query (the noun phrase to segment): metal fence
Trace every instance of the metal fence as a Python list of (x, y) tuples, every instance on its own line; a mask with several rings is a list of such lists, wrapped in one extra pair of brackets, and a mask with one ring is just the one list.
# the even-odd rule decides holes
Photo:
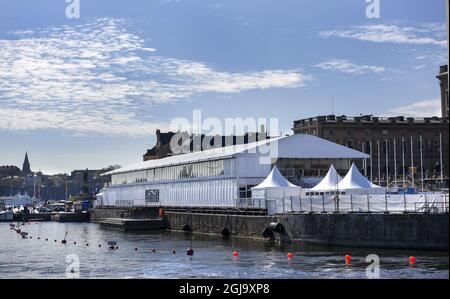
[(321, 195), (317, 196), (313, 195), (305, 196), (265, 199), (265, 206), (269, 214), (296, 212), (323, 213), (354, 213), (358, 212), (365, 213), (449, 213), (449, 207), (448, 194), (438, 193), (428, 193), (424, 194), (397, 194), (375, 195), (340, 195), (337, 199), (333, 196)]

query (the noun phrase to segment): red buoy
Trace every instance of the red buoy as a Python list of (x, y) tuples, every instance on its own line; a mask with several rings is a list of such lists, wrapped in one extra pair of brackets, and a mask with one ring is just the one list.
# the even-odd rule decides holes
[(288, 259), (292, 259), (294, 256), (295, 255), (291, 252), (289, 252), (288, 254), (287, 252), (287, 257)]
[(416, 262), (416, 258), (414, 256), (410, 256), (409, 259), (410, 266), (414, 266)]
[(234, 250), (236, 251), (233, 251), (232, 255), (234, 256), (232, 257), (238, 257), (239, 255), (238, 251)]
[(349, 255), (345, 255), (345, 262), (348, 266), (350, 264), (351, 260), (351, 256)]
[(160, 218), (163, 218), (165, 216), (165, 212), (164, 208), (159, 208), (159, 214)]

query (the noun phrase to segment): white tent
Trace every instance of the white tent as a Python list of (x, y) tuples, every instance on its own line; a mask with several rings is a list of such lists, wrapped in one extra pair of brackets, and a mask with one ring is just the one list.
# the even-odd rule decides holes
[(335, 166), (331, 165), (326, 175), (317, 185), (310, 189), (309, 190), (309, 191), (316, 192), (320, 192), (335, 191), (337, 187), (337, 185), (342, 179), (342, 178), (338, 173), (334, 167)]
[(347, 194), (385, 194), (386, 190), (384, 188), (374, 184), (367, 179), (367, 178), (362, 175), (354, 163), (353, 163), (350, 169), (344, 178), (339, 182), (338, 186), (338, 190)]
[(298, 186), (291, 183), (283, 176), (275, 165), (274, 166), (270, 173), (263, 182), (256, 186), (252, 188), (252, 199), (260, 202), (264, 202), (264, 205), (259, 203), (259, 206), (266, 206), (268, 210), (269, 214), (273, 214), (275, 210), (281, 211), (285, 211), (285, 203), (290, 200), (294, 197), (299, 197), (301, 192), (301, 187)]

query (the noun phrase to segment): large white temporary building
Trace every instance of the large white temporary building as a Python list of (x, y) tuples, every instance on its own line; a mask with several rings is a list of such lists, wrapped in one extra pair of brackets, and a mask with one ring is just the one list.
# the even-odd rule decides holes
[(331, 165), (326, 175), (317, 185), (307, 191), (312, 192), (334, 192), (336, 191), (338, 187), (338, 183), (342, 180), (342, 178), (337, 171), (333, 165)]
[(370, 157), (366, 154), (312, 135), (295, 134), (290, 136), (278, 137), (256, 142), (172, 156), (166, 158), (146, 161), (111, 171), (101, 175), (111, 175), (111, 185), (104, 189), (98, 196), (98, 205), (109, 206), (146, 206), (150, 205), (173, 206), (209, 206), (232, 207), (238, 206), (244, 190), (249, 190), (249, 186), (259, 185), (270, 173), (273, 165), (278, 158), (315, 159), (362, 159)]
[(339, 192), (344, 192), (347, 194), (352, 194), (356, 195), (361, 194), (386, 194), (386, 189), (370, 182), (367, 178), (362, 175), (354, 163), (353, 162), (351, 166), (345, 177), (339, 182), (338, 187)]

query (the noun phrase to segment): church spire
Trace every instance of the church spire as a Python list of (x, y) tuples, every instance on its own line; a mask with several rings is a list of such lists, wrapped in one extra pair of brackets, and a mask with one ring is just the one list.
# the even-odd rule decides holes
[(23, 164), (22, 173), (23, 175), (27, 175), (32, 174), (28, 157), (28, 156), (26, 151), (25, 158)]

